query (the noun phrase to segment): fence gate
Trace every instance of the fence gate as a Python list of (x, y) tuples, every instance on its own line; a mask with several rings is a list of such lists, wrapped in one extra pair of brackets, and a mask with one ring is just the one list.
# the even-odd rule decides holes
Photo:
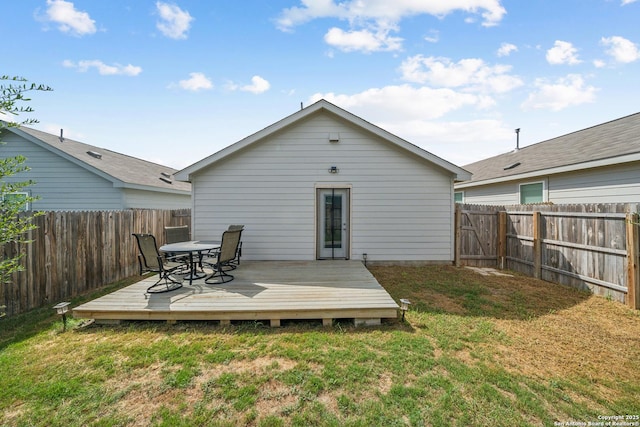
[(499, 215), (496, 207), (492, 207), (474, 206), (474, 210), (462, 209), (460, 205), (456, 205), (456, 266), (463, 266), (490, 267), (498, 267), (498, 228)]

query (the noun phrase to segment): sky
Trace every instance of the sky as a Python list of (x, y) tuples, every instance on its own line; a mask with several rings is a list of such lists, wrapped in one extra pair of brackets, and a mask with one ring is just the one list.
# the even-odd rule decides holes
[(516, 127), (522, 147), (640, 111), (640, 0), (175, 0), (19, 0), (1, 0), (3, 20), (0, 30), (4, 53), (0, 62), (0, 75), (21, 76), (30, 82), (52, 86), (53, 92), (31, 93), (28, 105), (35, 110), (27, 116), (40, 120), (34, 127), (86, 143), (176, 168), (180, 170), (286, 117), (322, 98), (460, 167), (516, 148)]

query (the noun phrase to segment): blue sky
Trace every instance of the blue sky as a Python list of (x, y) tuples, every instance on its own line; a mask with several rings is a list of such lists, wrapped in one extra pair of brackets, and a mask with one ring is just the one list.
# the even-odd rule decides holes
[(4, 1), (1, 31), (4, 49), (0, 74), (24, 76), (28, 81), (50, 85), (54, 92), (33, 94), (31, 103), (39, 129), (57, 134), (62, 127), (69, 138), (181, 169), (283, 118), (321, 97), (459, 166), (514, 149), (516, 128), (520, 128), (521, 147), (640, 111), (640, 1), (634, 0), (252, 0), (239, 1), (53, 0)]

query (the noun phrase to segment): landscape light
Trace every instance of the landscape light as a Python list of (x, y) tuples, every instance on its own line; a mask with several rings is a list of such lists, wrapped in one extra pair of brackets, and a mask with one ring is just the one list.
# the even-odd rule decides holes
[(407, 299), (400, 299), (401, 306), (400, 307), (400, 308), (402, 312), (402, 321), (404, 321), (406, 311), (408, 311), (409, 305), (412, 303)]
[(67, 313), (69, 308), (70, 302), (63, 302), (56, 304), (53, 308), (56, 310), (57, 314), (61, 315), (62, 316), (63, 324), (63, 331), (66, 331), (66, 326), (67, 322), (66, 313)]

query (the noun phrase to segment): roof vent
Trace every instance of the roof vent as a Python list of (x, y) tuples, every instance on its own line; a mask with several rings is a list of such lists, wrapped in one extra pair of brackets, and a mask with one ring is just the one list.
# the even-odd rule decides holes
[(94, 151), (87, 151), (87, 154), (97, 159), (101, 159), (102, 158), (102, 154), (99, 153)]
[(171, 174), (165, 172), (161, 172), (161, 175), (166, 178), (169, 179), (171, 178)]
[(521, 162), (516, 162), (504, 167), (503, 169), (506, 170), (514, 169), (515, 168), (521, 164)]
[(170, 184), (172, 184), (172, 181), (171, 180), (166, 178), (162, 176), (159, 179), (164, 182)]

